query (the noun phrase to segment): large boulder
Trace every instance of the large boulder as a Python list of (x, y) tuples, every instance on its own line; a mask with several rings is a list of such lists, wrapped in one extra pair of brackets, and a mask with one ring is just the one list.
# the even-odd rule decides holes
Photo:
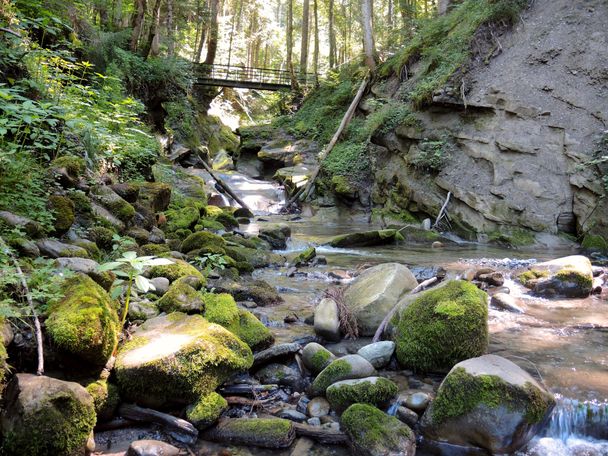
[(316, 307), (314, 313), (314, 330), (317, 335), (329, 341), (336, 342), (340, 340), (340, 324), (338, 307), (335, 301), (329, 298), (324, 298)]
[(580, 255), (574, 255), (540, 263), (534, 264), (529, 270), (519, 275), (519, 279), (526, 287), (531, 289), (536, 294), (549, 297), (556, 296), (564, 296), (573, 298), (586, 297), (591, 293), (593, 286), (593, 276), (591, 263), (587, 257)]
[(212, 392), (232, 374), (249, 369), (254, 361), (249, 347), (225, 328), (209, 322), (199, 315), (188, 315), (176, 312), (148, 320), (133, 333), (132, 339), (120, 348), (117, 357), (115, 370), (122, 397), (145, 406), (161, 407), (173, 404), (188, 404), (198, 400)]
[(388, 415), (375, 407), (365, 404), (354, 404), (344, 412), (341, 419), (342, 425), (350, 439), (353, 454), (359, 456), (415, 456), (416, 450), (415, 435), (409, 427), (396, 418)]
[(487, 295), (471, 283), (464, 281), (449, 281), (436, 288), (421, 294), (403, 299), (403, 307), (392, 320), (394, 327), (394, 339), (396, 343), (396, 357), (401, 365), (419, 371), (447, 371), (459, 361), (484, 354), (488, 345), (488, 312)]
[(63, 298), (50, 307), (48, 317), (45, 324), (47, 333), (55, 346), (65, 353), (75, 356), (97, 366), (104, 366), (111, 355), (117, 340), (119, 329), (119, 319), (110, 297), (105, 290), (86, 275), (79, 275), (66, 280), (62, 287)]
[(315, 379), (312, 385), (312, 391), (314, 395), (321, 395), (325, 394), (327, 388), (334, 383), (343, 380), (369, 377), (375, 374), (375, 369), (367, 360), (358, 355), (347, 355), (332, 362), (324, 369), (323, 369)]
[(423, 431), (430, 439), (455, 445), (482, 448), (494, 454), (513, 453), (523, 446), (539, 431), (550, 414), (555, 404), (554, 398), (526, 372), (507, 359), (494, 355), (486, 355), (461, 362), (454, 366), (439, 388), (437, 396), (425, 413), (421, 423)]
[(132, 221), (135, 216), (136, 212), (133, 206), (126, 201), (108, 186), (96, 186), (91, 189), (92, 198), (122, 222), (128, 224)]
[(291, 235), (291, 229), (288, 225), (283, 223), (275, 224), (262, 226), (259, 231), (259, 237), (264, 240), (268, 242), (274, 249), (286, 249), (287, 245), (287, 241)]
[(52, 239), (43, 239), (36, 242), (36, 244), (42, 255), (52, 258), (67, 257), (77, 257), (88, 258), (89, 256), (88, 252), (83, 248), (75, 245), (68, 244)]
[(384, 230), (376, 230), (363, 232), (351, 233), (338, 236), (332, 239), (328, 244), (333, 247), (339, 247), (343, 248), (348, 247), (358, 247), (391, 244), (404, 239), (397, 229), (386, 229)]
[(343, 411), (351, 405), (357, 403), (364, 403), (373, 405), (381, 408), (388, 405), (391, 400), (398, 392), (398, 387), (394, 382), (386, 378), (380, 377), (366, 377), (368, 378), (344, 380), (337, 382), (329, 386), (326, 391), (326, 395), (333, 409), (337, 411)]
[(346, 289), (344, 295), (344, 302), (356, 318), (359, 329), (359, 334), (363, 336), (372, 336), (375, 332), (385, 317), (393, 308), (404, 293), (413, 289), (418, 284), (414, 276), (406, 266), (396, 263), (385, 263), (373, 267), (366, 270), (353, 281)]
[(2, 441), (2, 454), (17, 456), (48, 455), (80, 456), (84, 454), (96, 420), (93, 399), (84, 387), (76, 383), (63, 381), (47, 377), (28, 374), (16, 374), (9, 384), (4, 396), (5, 404), (1, 420)]

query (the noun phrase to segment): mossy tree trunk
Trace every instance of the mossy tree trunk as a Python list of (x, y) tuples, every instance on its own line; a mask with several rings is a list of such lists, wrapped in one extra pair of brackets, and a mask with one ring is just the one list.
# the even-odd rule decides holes
[(139, 38), (142, 32), (142, 31), (146, 9), (146, 0), (136, 0), (136, 13), (134, 16), (132, 26), (133, 29), (132, 32), (130, 44), (130, 49), (132, 52), (136, 52)]
[(305, 76), (307, 71), (309, 40), (309, 30), (310, 4), (310, 0), (304, 0), (303, 4), (302, 25), (301, 43), (300, 64), (300, 75)]
[(219, 0), (210, 0), (210, 15), (209, 36), (206, 58), (204, 63), (210, 65), (214, 63), (216, 55), (218, 42), (218, 8)]
[(366, 65), (369, 67), (370, 71), (375, 72), (376, 67), (374, 38), (373, 33), (372, 20), (373, 12), (371, 0), (361, 0), (362, 28), (363, 26), (363, 39), (365, 58)]

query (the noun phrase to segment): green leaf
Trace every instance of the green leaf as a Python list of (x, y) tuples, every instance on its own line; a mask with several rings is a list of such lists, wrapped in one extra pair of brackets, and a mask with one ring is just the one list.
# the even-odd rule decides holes
[(130, 260), (135, 260), (137, 257), (137, 253), (133, 251), (128, 251), (123, 253), (123, 258)]
[(148, 260), (146, 263), (147, 266), (156, 266), (169, 265), (174, 263), (173, 261), (165, 258), (156, 258), (154, 259)]
[(151, 285), (147, 278), (144, 277), (140, 275), (139, 275), (135, 277), (135, 284), (136, 286), (141, 292), (146, 293), (150, 289), (150, 285)]
[(111, 262), (98, 266), (97, 270), (100, 272), (110, 271), (122, 266), (122, 263), (118, 262)]

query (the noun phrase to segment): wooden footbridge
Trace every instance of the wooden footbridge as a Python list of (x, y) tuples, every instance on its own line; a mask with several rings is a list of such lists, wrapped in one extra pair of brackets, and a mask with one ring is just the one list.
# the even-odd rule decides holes
[[(254, 68), (238, 66), (197, 64), (195, 75), (195, 85), (229, 87), (253, 89), (274, 91), (291, 88), (291, 79), (289, 71), (264, 68)], [(312, 85), (315, 81), (315, 75), (310, 73), (303, 75), (297, 75), (296, 79), (301, 86)]]

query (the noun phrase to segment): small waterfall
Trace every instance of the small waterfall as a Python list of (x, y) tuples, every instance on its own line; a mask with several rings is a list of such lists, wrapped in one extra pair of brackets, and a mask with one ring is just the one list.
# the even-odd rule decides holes
[(552, 438), (559, 439), (565, 442), (571, 437), (589, 437), (597, 439), (608, 439), (608, 402), (590, 401), (580, 401), (556, 395), (557, 404), (551, 416), (546, 432), (546, 436)]
[(400, 404), (400, 402), (401, 401), (397, 400), (391, 404), (388, 408), (386, 413), (391, 416), (395, 416), (398, 408), (399, 408)]

